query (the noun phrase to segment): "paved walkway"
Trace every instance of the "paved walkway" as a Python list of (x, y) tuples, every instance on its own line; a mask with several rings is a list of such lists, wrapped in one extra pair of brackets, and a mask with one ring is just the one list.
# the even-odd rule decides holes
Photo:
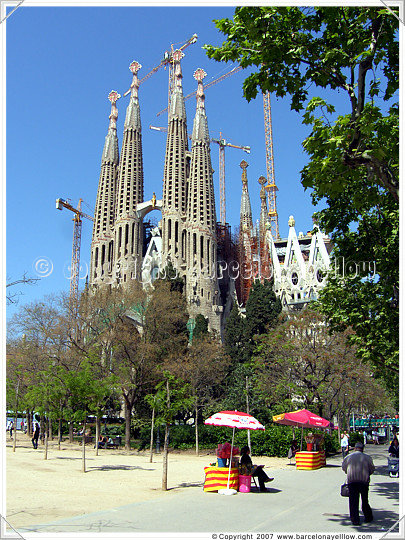
[[(389, 477), (387, 469), (387, 445), (375, 446), (368, 445), (365, 451), (373, 457), (376, 469), (371, 482), (369, 500), (374, 513), (374, 522), (367, 524), (363, 523), (361, 514), (361, 526), (353, 527), (348, 516), (348, 499), (340, 496), (340, 485), (345, 481), (345, 475), (341, 469), (341, 455), (329, 458), (326, 467), (315, 471), (299, 471), (293, 466), (284, 470), (269, 471), (275, 478), (267, 493), (254, 492), (229, 496), (222, 496), (215, 493), (205, 493), (202, 489), (202, 478), (200, 485), (182, 486), (181, 491), (174, 490), (157, 499), (40, 525), (18, 530), (22, 535), (29, 532), (52, 533), (56, 532), (73, 533), (85, 532), (104, 533), (201, 532), (213, 533), (226, 532), (340, 532), (383, 533), (389, 530), (403, 514), (399, 508), (399, 479)], [(397, 525), (394, 532), (399, 530)]]

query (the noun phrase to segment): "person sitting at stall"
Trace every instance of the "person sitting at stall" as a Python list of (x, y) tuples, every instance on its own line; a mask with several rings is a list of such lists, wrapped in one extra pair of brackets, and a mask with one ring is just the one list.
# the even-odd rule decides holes
[(248, 446), (246, 446), (241, 449), (241, 456), (239, 466), (239, 470), (241, 475), (248, 476), (253, 476), (258, 478), (259, 483), (260, 491), (264, 492), (268, 491), (267, 490), (264, 483), (274, 480), (274, 478), (269, 478), (263, 469), (263, 466), (259, 466), (253, 465), (252, 461), (250, 457), (250, 450)]
[(294, 439), (292, 442), (288, 451), (288, 456), (287, 454), (288, 459), (290, 459), (294, 458), (298, 450), (298, 445), (296, 440)]
[(399, 458), (399, 442), (396, 436), (395, 435), (389, 447), (388, 452), (391, 457)]

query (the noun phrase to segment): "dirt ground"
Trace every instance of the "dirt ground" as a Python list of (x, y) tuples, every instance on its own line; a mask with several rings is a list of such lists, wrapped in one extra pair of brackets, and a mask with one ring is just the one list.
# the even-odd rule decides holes
[[(149, 460), (149, 452), (132, 451), (128, 453), (117, 449), (99, 450), (98, 457), (92, 445), (86, 445), (86, 473), (82, 473), (82, 448), (77, 444), (62, 443), (59, 451), (56, 441), (49, 441), (48, 459), (44, 460), (44, 446), (40, 444), (37, 450), (33, 449), (30, 438), (18, 432), (16, 451), (12, 450), (12, 442), (7, 435), (6, 451), (3, 455), (6, 459), (6, 514), (8, 523), (15, 528), (54, 521), (65, 518), (148, 500), (157, 497), (161, 497), (173, 490), (181, 490), (191, 486), (202, 487), (204, 480), (204, 467), (216, 461), (214, 452), (201, 451), (199, 457), (193, 451), (169, 453), (168, 472), (168, 492), (162, 492), (162, 454), (154, 454), (152, 464)], [(285, 458), (253, 457), (255, 463), (264, 464), (269, 475), (276, 469), (289, 467), (289, 460)]]

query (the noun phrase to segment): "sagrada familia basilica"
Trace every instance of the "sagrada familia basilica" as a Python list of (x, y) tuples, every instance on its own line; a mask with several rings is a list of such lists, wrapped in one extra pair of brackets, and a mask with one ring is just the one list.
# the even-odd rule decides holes
[[(289, 235), (286, 239), (273, 238), (268, 218), (264, 176), (259, 179), (261, 185), (259, 226), (254, 228), (248, 187), (247, 170), (248, 164), (242, 160), (241, 206), (239, 234), (232, 236), (230, 226), (217, 223), (209, 136), (203, 81), (206, 74), (201, 68), (193, 72), (197, 83), (197, 103), (189, 149), (186, 112), (182, 86), (181, 51), (177, 50), (172, 56), (174, 80), (169, 102), (167, 140), (164, 161), (163, 191), (161, 200), (154, 193), (151, 200), (144, 201), (144, 182), (138, 70), (142, 67), (138, 62), (132, 62), (130, 69), (133, 75), (129, 102), (126, 112), (121, 152), (118, 145), (117, 124), (118, 111), (116, 103), (120, 95), (114, 91), (110, 93), (111, 111), (108, 130), (102, 155), (91, 249), (90, 286), (122, 286), (134, 279), (141, 280), (146, 288), (170, 264), (184, 281), (190, 320), (201, 314), (208, 319), (210, 329), (222, 333), (225, 321), (234, 303), (238, 304), (242, 312), (248, 297), (250, 288), (255, 279), (274, 279), (274, 291), (281, 300), (284, 309), (299, 309), (315, 298), (320, 287), (324, 285), (326, 273), (330, 264), (329, 254), (332, 246), (328, 238), (320, 232), (296, 235), (294, 217), (289, 218)], [(145, 235), (144, 216), (155, 210), (161, 212), (160, 223)]]

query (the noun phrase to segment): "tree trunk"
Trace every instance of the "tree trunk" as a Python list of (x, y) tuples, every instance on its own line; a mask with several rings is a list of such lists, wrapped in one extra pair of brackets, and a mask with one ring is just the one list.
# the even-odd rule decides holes
[(127, 399), (127, 398), (124, 399), (125, 423), (125, 450), (129, 452), (131, 450), (130, 441), (131, 416), (132, 408), (129, 403)]
[(60, 417), (58, 420), (58, 447), (59, 451), (61, 449), (62, 431), (62, 420)]
[(197, 457), (199, 454), (199, 442), (198, 423), (198, 403), (196, 399), (195, 414), (195, 434), (196, 452)]
[(46, 444), (45, 443), (45, 430), (46, 428), (45, 423), (45, 419), (41, 414), (39, 422), (40, 429), (40, 433), (42, 433), (41, 442), (42, 445)]
[(164, 447), (163, 462), (162, 483), (162, 490), (166, 491), (167, 489), (167, 484), (168, 462), (168, 453), (169, 431), (169, 424), (165, 424), (165, 434)]
[[(168, 452), (169, 432), (169, 428), (170, 424), (166, 421), (165, 428), (164, 452), (163, 459), (162, 485), (162, 490), (167, 491), (167, 483), (168, 461)], [(170, 389), (169, 382), (168, 378), (166, 382), (167, 394), (167, 414), (169, 414), (170, 408)]]
[(100, 434), (100, 419), (98, 415), (96, 418), (96, 427), (95, 438), (95, 442), (96, 456), (98, 456), (98, 450), (99, 450), (98, 446)]
[(44, 443), (45, 447), (44, 452), (44, 459), (47, 460), (48, 454), (48, 439), (49, 439), (48, 435), (49, 419), (45, 418), (44, 421), (44, 428), (45, 426), (44, 435)]
[[(249, 391), (248, 376), (246, 376), (246, 413), (249, 414)], [(252, 454), (251, 441), (250, 434), (250, 430), (247, 430), (248, 446), (250, 450), (251, 455)]]
[(32, 426), (31, 417), (31, 413), (28, 409), (26, 412), (26, 432), (28, 436), (32, 437)]
[(84, 473), (86, 472), (85, 453), (85, 440), (86, 434), (85, 436), (86, 428), (86, 418), (83, 423), (83, 427), (82, 444), (82, 472)]
[(53, 436), (52, 423), (52, 419), (51, 419), (47, 422), (49, 422), (49, 437), (52, 442), (53, 440)]
[(150, 446), (150, 457), (149, 462), (152, 463), (153, 459), (153, 438), (154, 424), (155, 408), (153, 408), (152, 411), (152, 422), (151, 427)]
[(73, 443), (73, 424), (70, 422), (68, 423), (69, 427), (69, 443)]
[(13, 446), (12, 444), (13, 452), (17, 451), (16, 450), (16, 446), (17, 434), (17, 415), (15, 415), (14, 420), (14, 429)]

